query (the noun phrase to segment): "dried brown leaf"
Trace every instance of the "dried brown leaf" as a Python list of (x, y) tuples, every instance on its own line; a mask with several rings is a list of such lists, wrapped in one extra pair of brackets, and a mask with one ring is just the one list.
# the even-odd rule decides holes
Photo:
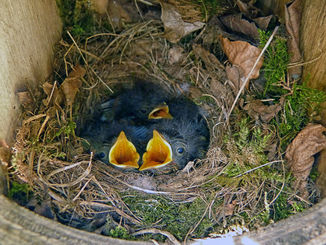
[[(288, 34), (289, 33), (290, 37), (287, 42), (288, 48), (290, 55), (290, 62), (293, 63), (298, 62), (302, 62), (302, 58), (299, 45), (299, 36), (300, 26), (302, 11), (302, 7), (301, 0), (295, 0), (294, 2), (290, 4), (286, 9), (285, 7), (285, 23)], [(290, 78), (297, 79), (301, 77), (302, 71), (302, 66), (297, 66), (295, 67), (290, 67), (288, 70), (290, 77)]]
[(296, 137), (288, 147), (287, 147), (285, 159), (287, 160), (293, 175), (298, 179), (296, 184), (300, 192), (306, 199), (307, 195), (307, 191), (305, 188), (306, 184), (306, 180), (309, 175), (313, 165), (314, 161), (314, 155), (321, 151), (326, 149), (326, 138), (323, 132), (325, 132), (326, 128), (319, 124), (308, 124)]
[(234, 93), (235, 94), (237, 94), (239, 91), (241, 87), (241, 77), (243, 77), (243, 71), (240, 67), (232, 65), (227, 65), (225, 69), (226, 71), (227, 77), (230, 82), (230, 86), (231, 86)]
[(44, 101), (43, 99), (43, 104), (47, 106), (49, 105), (52, 100), (55, 105), (60, 105), (63, 101), (63, 95), (61, 90), (59, 90), (56, 84), (56, 83), (53, 85), (47, 82), (45, 82), (42, 86), (45, 93), (46, 93), (47, 97)]
[(260, 10), (256, 7), (253, 5), (253, 1), (249, 1), (248, 3), (244, 3), (244, 2), (240, 0), (236, 0), (236, 4), (239, 8), (241, 12), (245, 14), (246, 16), (250, 18), (254, 18), (257, 17), (260, 12)]
[(253, 19), (253, 21), (257, 24), (259, 28), (263, 30), (267, 30), (268, 27), (271, 20), (273, 16), (274, 15), (268, 15), (270, 16), (262, 17), (258, 17)]
[(184, 49), (182, 47), (178, 46), (174, 47), (170, 49), (169, 48), (168, 55), (168, 61), (170, 65), (172, 65), (176, 63), (178, 63), (182, 61), (185, 55), (184, 53)]
[(227, 15), (220, 18), (222, 22), (226, 27), (234, 32), (242, 34), (248, 37), (253, 40), (257, 41), (259, 40), (259, 36), (258, 29), (254, 22), (250, 22), (242, 17), (242, 14), (233, 14), (231, 15)]
[(259, 118), (262, 122), (267, 123), (277, 115), (278, 113), (282, 108), (281, 103), (280, 104), (270, 105), (265, 105), (259, 100), (252, 100), (254, 101), (250, 101), (244, 108), (248, 113), (250, 117), (256, 119), (254, 120), (259, 120)]
[(181, 38), (195, 31), (200, 29), (204, 26), (204, 22), (197, 21), (192, 23), (186, 22), (184, 22), (180, 13), (178, 13), (177, 9), (174, 5), (167, 3), (163, 1), (160, 1), (161, 6), (162, 10), (161, 19), (164, 25), (166, 39), (173, 43), (174, 43), (178, 42)]
[[(230, 41), (226, 38), (220, 37), (222, 46), (222, 47), (230, 62), (234, 65), (240, 66), (243, 71), (244, 71), (244, 76), (246, 77), (248, 75), (260, 54), (261, 50), (258, 48), (249, 44), (249, 43), (242, 41)], [(257, 65), (251, 75), (250, 74), (249, 80), (258, 78), (260, 69), (263, 64), (263, 56), (259, 61)], [(247, 89), (248, 87), (249, 83), (248, 85), (247, 83)]]
[(198, 44), (193, 44), (192, 47), (193, 50), (195, 55), (203, 60), (207, 68), (211, 70), (223, 70), (224, 72), (224, 67), (221, 63), (215, 56), (215, 55), (211, 53), (200, 45)]
[(62, 91), (65, 96), (67, 105), (71, 107), (73, 103), (76, 95), (79, 90), (82, 84), (81, 78), (84, 76), (86, 71), (85, 70), (83, 67), (78, 65), (75, 68), (64, 81), (60, 87)]
[(16, 94), (18, 97), (18, 99), (20, 103), (24, 108), (28, 108), (32, 105), (33, 101), (29, 92), (28, 91), (25, 91), (21, 92), (17, 92)]
[(233, 201), (225, 206), (225, 216), (228, 216), (233, 215), (234, 210), (237, 203), (236, 199), (235, 201), (234, 199)]
[(8, 144), (7, 144), (5, 140), (1, 139), (0, 142), (0, 161), (1, 165), (6, 166), (8, 166), (9, 162), (10, 162), (11, 154), (10, 148)]
[(114, 28), (118, 28), (118, 29), (122, 27), (123, 23), (127, 23), (131, 22), (132, 18), (131, 17), (128, 13), (122, 6), (122, 5), (119, 1), (113, 0), (109, 0), (107, 10), (108, 10), (108, 14), (110, 21)]
[(106, 0), (91, 0), (93, 9), (98, 13), (101, 14), (105, 14), (107, 10), (108, 6), (108, 2), (110, 1)]

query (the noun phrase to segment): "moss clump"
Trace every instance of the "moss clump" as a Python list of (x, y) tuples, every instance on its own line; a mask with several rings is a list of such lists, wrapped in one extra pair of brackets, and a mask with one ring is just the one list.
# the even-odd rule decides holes
[[(178, 240), (183, 240), (188, 232), (196, 225), (205, 212), (207, 205), (202, 199), (198, 198), (193, 202), (189, 203), (176, 203), (163, 197), (153, 196), (142, 196), (137, 195), (133, 196), (128, 196), (122, 199), (130, 209), (134, 211), (136, 216), (140, 217), (144, 226), (143, 228), (153, 228), (154, 223), (156, 228), (167, 231), (174, 235)], [(213, 227), (214, 223), (206, 215), (192, 234), (196, 237), (204, 237)], [(160, 236), (160, 241), (164, 237)], [(155, 238), (159, 238), (156, 235)], [(146, 237), (149, 238), (148, 234)]]
[[(287, 91), (276, 85), (282, 80), (284, 81), (286, 73), (289, 60), (289, 56), (287, 50), (286, 39), (276, 38), (274, 42), (267, 48), (265, 55), (264, 65), (263, 66), (264, 76), (266, 80), (265, 89), (263, 95), (269, 94), (277, 94), (275, 95), (283, 94)], [(260, 48), (264, 47), (270, 35), (269, 31), (268, 33), (258, 29), (260, 37)]]
[(87, 0), (56, 0), (65, 31), (70, 31), (73, 36), (80, 37), (87, 36), (94, 33), (95, 29), (95, 21), (94, 14), (91, 8), (91, 1)]
[(10, 188), (8, 193), (8, 197), (16, 201), (20, 204), (23, 205), (27, 203), (31, 197), (32, 195), (32, 191), (29, 185), (24, 183), (17, 183), (19, 182), (12, 181), (10, 185)]

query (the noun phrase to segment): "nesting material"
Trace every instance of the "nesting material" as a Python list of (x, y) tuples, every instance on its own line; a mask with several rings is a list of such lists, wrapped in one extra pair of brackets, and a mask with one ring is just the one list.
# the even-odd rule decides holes
[[(30, 94), (31, 99), (23, 105), (22, 124), (17, 133), (14, 154), (15, 180), (29, 184), (40, 202), (51, 199), (51, 207), (58, 220), (69, 225), (110, 235), (112, 227), (122, 226), (133, 239), (133, 232), (149, 228), (179, 240), (194, 237), (207, 236), (210, 232), (225, 231), (224, 227), (234, 224), (241, 224), (248, 227), (256, 226), (245, 222), (252, 218), (254, 224), (257, 214), (269, 212), (269, 205), (273, 203), (280, 194), (285, 184), (286, 172), (281, 159), (274, 159), (277, 153), (270, 152), (270, 158), (278, 164), (275, 168), (271, 167), (272, 178), (259, 169), (251, 174), (239, 173), (238, 169), (249, 163), (258, 167), (262, 161), (260, 153), (265, 149), (256, 149), (254, 144), (249, 144), (240, 149), (232, 138), (232, 132), (240, 131), (243, 113), (237, 112), (227, 125), (225, 119), (231, 107), (237, 92), (230, 82), (225, 82), (227, 77), (223, 65), (198, 43), (187, 49), (179, 45), (166, 42), (162, 22), (151, 20), (131, 25), (119, 34), (105, 33), (88, 37), (81, 47), (70, 33), (71, 42), (62, 41), (58, 44), (53, 77), (43, 84), (42, 89), (35, 88)], [(210, 130), (210, 145), (205, 158), (190, 162), (182, 170), (171, 172), (163, 168), (154, 174), (132, 170), (121, 169), (94, 159), (83, 147), (84, 141), (78, 134), (98, 103), (102, 102), (123, 86), (128, 86), (131, 77), (137, 77), (157, 83), (175, 93), (182, 93), (190, 98), (203, 108)], [(181, 234), (175, 233), (164, 223), (164, 219), (157, 218), (151, 222), (140, 216), (139, 207), (125, 202), (131, 198), (148, 202), (143, 204), (154, 206), (164, 200), (169, 206), (198, 205), (200, 211), (189, 218), (192, 224), (182, 223), (175, 215), (175, 222), (187, 230)], [(269, 135), (265, 143), (271, 145), (278, 141), (268, 127), (262, 134)]]

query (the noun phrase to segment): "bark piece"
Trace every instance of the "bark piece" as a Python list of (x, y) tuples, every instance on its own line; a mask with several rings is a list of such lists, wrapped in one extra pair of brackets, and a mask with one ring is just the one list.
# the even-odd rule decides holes
[[(296, 0), (288, 6), (285, 10), (285, 21), (286, 29), (290, 36), (290, 38), (288, 38), (287, 44), (290, 56), (290, 63), (295, 63), (302, 62), (302, 56), (300, 51), (299, 40), (300, 28), (300, 24), (302, 13), (301, 5), (301, 0)], [(297, 79), (301, 77), (302, 71), (302, 67), (300, 66), (296, 66), (288, 69), (289, 74), (290, 78)]]

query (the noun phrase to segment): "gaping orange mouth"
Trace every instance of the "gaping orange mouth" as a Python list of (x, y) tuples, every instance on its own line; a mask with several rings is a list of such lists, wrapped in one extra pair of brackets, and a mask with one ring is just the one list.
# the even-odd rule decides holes
[(111, 148), (109, 154), (109, 162), (114, 165), (121, 168), (137, 168), (139, 167), (138, 162), (140, 157), (134, 145), (127, 138), (124, 132), (125, 131), (121, 131), (115, 143)]
[(169, 143), (155, 130), (153, 130), (153, 137), (148, 143), (146, 148), (146, 152), (143, 155), (142, 160), (143, 158), (143, 163), (141, 167), (138, 169), (141, 171), (153, 168), (159, 168), (165, 166), (171, 162), (172, 160), (172, 149)]
[(148, 118), (149, 119), (163, 119), (163, 118), (167, 119), (171, 119), (173, 118), (171, 114), (169, 113), (169, 109), (168, 105), (164, 104), (165, 105), (160, 105), (156, 107), (149, 113)]

